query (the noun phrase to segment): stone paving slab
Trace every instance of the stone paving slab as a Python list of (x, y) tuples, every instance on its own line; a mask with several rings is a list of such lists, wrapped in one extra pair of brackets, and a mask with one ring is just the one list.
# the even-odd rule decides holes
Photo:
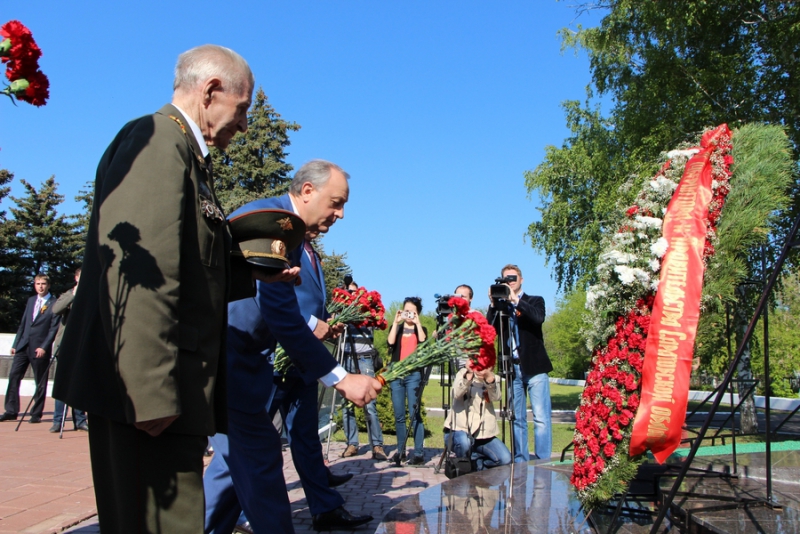
[[(0, 422), (0, 530), (0, 534), (52, 534), (64, 532), (83, 534), (99, 534), (91, 474), (87, 433), (72, 431), (71, 420), (67, 421), (63, 439), (50, 432), (55, 401), (48, 397), (42, 422), (38, 424), (23, 423), (16, 433), (17, 422)], [(330, 462), (332, 471), (337, 474), (354, 473), (353, 479), (339, 488), (346, 502), (345, 506), (353, 513), (368, 513), (374, 516), (374, 521), (360, 528), (357, 532), (372, 533), (388, 510), (404, 498), (446, 480), (445, 474), (435, 474), (433, 468), (442, 450), (425, 449), (427, 465), (416, 467), (395, 467), (393, 463), (373, 461), (368, 447), (361, 446), (361, 455), (345, 459), (340, 458), (344, 443), (331, 443)], [(284, 454), (284, 471), (297, 534), (313, 533), (308, 506), (290, 454), (287, 450)], [(23, 396), (21, 401), (23, 408), (30, 399)], [(391, 455), (394, 448), (390, 446), (387, 452)]]
[[(0, 422), (0, 513), (0, 533), (48, 534), (58, 532), (96, 516), (94, 495), (89, 464), (88, 433), (70, 430), (72, 423), (68, 419), (63, 439), (56, 434), (48, 433), (52, 423), (54, 401), (48, 397), (42, 422), (38, 424), (23, 422), (18, 432), (14, 432), (18, 422)], [(21, 401), (23, 407), (27, 405), (29, 398), (23, 397)]]
[[(395, 467), (393, 463), (373, 461), (366, 446), (361, 447), (361, 455), (345, 459), (339, 458), (345, 447), (344, 443), (331, 443), (330, 460), (331, 470), (336, 474), (352, 473), (354, 477), (347, 483), (337, 488), (345, 500), (345, 507), (350, 511), (357, 514), (366, 513), (373, 515), (375, 520), (351, 532), (366, 533), (374, 532), (387, 512), (403, 499), (447, 480), (443, 472), (437, 475), (433, 470), (442, 451), (434, 449), (425, 449), (426, 465), (411, 467), (407, 466)], [(307, 503), (289, 451), (283, 453), (284, 463), (284, 473), (292, 507), (294, 528), (297, 534), (316, 534), (312, 527)], [(67, 531), (72, 534), (99, 534), (100, 530), (95, 518)]]

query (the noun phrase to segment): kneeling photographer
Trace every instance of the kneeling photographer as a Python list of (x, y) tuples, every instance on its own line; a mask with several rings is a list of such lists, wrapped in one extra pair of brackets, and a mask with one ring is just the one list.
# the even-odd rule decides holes
[(472, 361), (468, 359), (466, 367), (459, 370), (453, 385), (453, 406), (445, 425), (445, 444), (458, 458), (471, 457), (477, 470), (487, 469), (512, 463), (511, 453), (503, 442), (495, 436), (499, 433), (493, 402), (498, 400), (501, 395), (500, 381), (491, 369), (474, 370)]

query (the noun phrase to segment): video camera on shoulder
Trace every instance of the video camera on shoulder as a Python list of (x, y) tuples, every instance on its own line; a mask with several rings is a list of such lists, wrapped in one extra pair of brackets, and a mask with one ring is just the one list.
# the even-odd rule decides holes
[(505, 304), (510, 295), (510, 289), (507, 284), (517, 281), (517, 275), (508, 275), (504, 277), (499, 277), (495, 279), (495, 284), (490, 286), (490, 296), (492, 300), (492, 305), (495, 307)]

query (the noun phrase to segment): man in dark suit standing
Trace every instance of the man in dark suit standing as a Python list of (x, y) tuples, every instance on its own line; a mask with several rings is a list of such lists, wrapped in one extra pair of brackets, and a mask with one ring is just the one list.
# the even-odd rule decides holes
[(5, 400), (5, 411), (0, 417), (0, 421), (12, 421), (17, 419), (20, 407), (19, 388), (22, 379), (30, 364), (33, 369), (36, 388), (29, 423), (40, 423), (44, 407), (47, 385), (47, 375), (53, 342), (59, 325), (58, 319), (54, 319), (51, 308), (56, 299), (49, 293), (50, 284), (49, 277), (43, 274), (36, 274), (34, 282), (34, 287), (37, 294), (29, 298), (10, 353), (14, 356), (12, 363)]
[[(89, 413), (91, 458), (100, 527), (103, 533), (132, 532), (197, 533), (203, 531), (203, 458), (208, 436), (227, 428), (225, 338), (230, 271), (231, 235), (214, 193), (208, 145), (225, 149), (236, 132), (245, 132), (255, 79), (246, 61), (229, 48), (206, 44), (181, 54), (176, 65), (172, 104), (127, 124), (108, 147), (98, 166), (81, 282), (64, 332), (54, 396)], [(297, 274), (284, 271), (274, 279), (292, 280)]]
[[(543, 297), (524, 294), (522, 290), (523, 278), (519, 266), (508, 264), (500, 271), (503, 279), (516, 275), (516, 279), (506, 283), (509, 289), (510, 318), (511, 334), (505, 333), (503, 339), (508, 339), (512, 353), (514, 374), (513, 385), (515, 419), (513, 429), (515, 462), (527, 462), (530, 458), (527, 439), (528, 431), (526, 405), (526, 394), (530, 399), (534, 428), (534, 458), (550, 460), (552, 445), (551, 414), (551, 400), (548, 374), (553, 368), (543, 343), (542, 324), (545, 319), (545, 303)], [(492, 303), (490, 290), (490, 305), (486, 319), (498, 329), (499, 327), (495, 319), (497, 312)]]
[[(295, 457), (295, 465), (302, 478), (307, 469), (313, 471), (313, 486), (303, 485), (312, 510), (314, 529), (351, 528), (371, 520), (371, 516), (353, 516), (344, 509), (342, 496), (328, 487), (321, 446), (316, 430), (317, 416), (316, 396), (317, 380), (336, 389), (346, 398), (361, 406), (375, 399), (381, 384), (369, 376), (346, 373), (320, 341), (331, 335), (333, 331), (324, 319), (324, 284), (321, 280), (321, 267), (315, 275), (309, 251), (299, 248), (288, 254), (292, 265), (301, 265), (302, 285), (318, 295), (314, 299), (315, 321), (310, 320), (305, 291), (296, 291), (294, 284), (258, 284), (257, 298), (237, 301), (230, 305), (228, 338), (229, 382), (238, 386), (235, 392), (229, 387), (229, 434), (212, 436), (215, 455), (205, 474), (206, 502), (206, 533), (231, 533), (242, 507), (255, 533), (293, 534), (290, 505), (283, 475), (280, 440), (267, 407), (273, 405), (273, 415), (289, 391), (298, 404), (310, 390), (311, 402), (286, 415), (284, 420), (294, 441), (295, 431), (312, 427), (316, 448), (310, 447)], [(292, 182), (289, 195), (251, 202), (233, 213), (231, 219), (266, 209), (281, 209), (296, 213), (306, 225), (306, 236), (312, 238), (327, 231), (343, 214), (349, 194), (346, 173), (332, 163), (316, 160), (301, 167)], [(292, 359), (295, 370), (290, 382), (278, 392), (273, 380), (272, 358), (277, 340)]]

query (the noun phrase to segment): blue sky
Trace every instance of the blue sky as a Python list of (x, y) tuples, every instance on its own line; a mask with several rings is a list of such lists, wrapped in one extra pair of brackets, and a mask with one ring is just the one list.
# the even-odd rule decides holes
[(550, 269), (525, 238), (527, 226), (538, 217), (538, 198), (528, 198), (522, 174), (542, 162), (546, 145), (561, 145), (567, 134), (560, 102), (584, 97), (590, 78), (586, 56), (560, 51), (559, 28), (597, 25), (599, 13), (577, 17), (571, 3), (548, 0), (484, 2), (472, 1), (369, 1), (109, 2), (69, 2), (4, 3), (0, 23), (16, 18), (28, 26), (45, 54), (39, 62), (51, 81), (51, 99), (44, 108), (0, 102), (0, 167), (15, 173), (12, 196), (22, 195), (21, 177), (37, 186), (53, 174), (65, 199), (61, 212), (76, 213), (82, 208), (72, 199), (94, 175), (96, 165), (106, 146), (127, 120), (154, 111), (170, 100), (173, 67), (178, 53), (207, 41), (232, 48), (248, 59), (257, 81), (282, 117), (303, 126), (291, 136), (288, 160), (296, 168), (312, 157), (337, 162), (351, 174), (351, 196), (344, 216), (324, 239), (327, 252), (346, 253), (357, 283), (382, 292), (386, 303), (419, 294), (427, 311), (433, 308), (433, 293), (450, 293), (458, 284), (468, 283), (476, 290), (475, 306), (488, 305), (487, 290), (505, 263), (517, 263), (523, 270), (526, 292), (544, 296), (551, 312), (557, 296)]

